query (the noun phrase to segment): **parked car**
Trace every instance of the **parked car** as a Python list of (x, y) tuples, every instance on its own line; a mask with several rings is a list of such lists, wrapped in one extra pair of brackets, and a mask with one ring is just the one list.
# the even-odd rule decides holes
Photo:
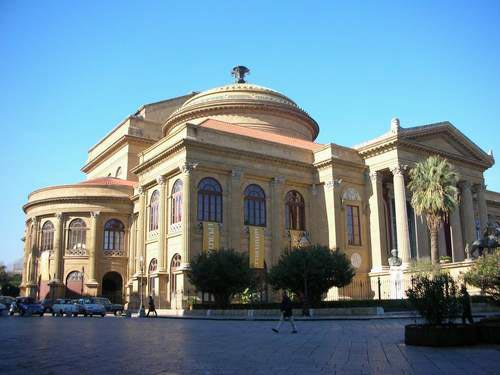
[(44, 309), (42, 305), (34, 299), (30, 297), (17, 297), (15, 301), (10, 305), (9, 314), (11, 316), (18, 312), (22, 317), (27, 313), (32, 315), (36, 315), (43, 316), (44, 314)]
[(0, 316), (5, 315), (8, 310), (6, 306), (7, 305), (5, 305), (1, 303), (0, 304)]
[(86, 316), (101, 315), (103, 318), (106, 314), (106, 310), (103, 304), (99, 303), (96, 299), (97, 298), (90, 297), (92, 298), (82, 298), (78, 300), (78, 304), (80, 304), (83, 308), (83, 315)]
[(111, 312), (115, 315), (120, 314), (122, 313), (124, 308), (123, 306), (124, 305), (111, 303), (111, 302), (108, 298), (100, 297), (96, 297), (95, 299), (97, 302), (102, 304), (105, 308), (107, 313)]
[(56, 314), (77, 316), (80, 314), (84, 314), (84, 310), (83, 306), (79, 304), (77, 300), (69, 299), (57, 299), (52, 306), (52, 316), (55, 316)]
[(44, 313), (51, 313), (53, 312), (52, 307), (54, 303), (54, 300), (50, 299), (44, 299), (39, 302), (43, 305), (44, 309)]
[(0, 303), (6, 306), (7, 310), (8, 308), (9, 310), (11, 303), (15, 301), (15, 299), (14, 297), (6, 296), (0, 296)]

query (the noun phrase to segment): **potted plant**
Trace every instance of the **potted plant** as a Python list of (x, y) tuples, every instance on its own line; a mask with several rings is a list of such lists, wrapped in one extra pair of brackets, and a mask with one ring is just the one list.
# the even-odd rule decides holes
[(455, 324), (455, 320), (459, 315), (461, 308), (459, 301), (456, 283), (450, 275), (445, 273), (439, 273), (437, 274), (422, 274), (413, 279), (412, 287), (406, 291), (410, 303), (425, 320), (425, 324), (413, 324), (405, 326), (405, 344), (410, 345), (433, 346), (445, 346), (468, 345), (477, 343), (477, 330), (475, 326), (462, 324)]

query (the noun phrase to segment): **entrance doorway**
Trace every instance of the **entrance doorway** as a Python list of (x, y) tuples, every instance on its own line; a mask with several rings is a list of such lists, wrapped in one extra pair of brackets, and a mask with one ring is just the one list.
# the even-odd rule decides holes
[(102, 296), (109, 299), (113, 303), (122, 303), (123, 290), (123, 282), (122, 278), (120, 274), (116, 272), (109, 272), (104, 275), (102, 282)]

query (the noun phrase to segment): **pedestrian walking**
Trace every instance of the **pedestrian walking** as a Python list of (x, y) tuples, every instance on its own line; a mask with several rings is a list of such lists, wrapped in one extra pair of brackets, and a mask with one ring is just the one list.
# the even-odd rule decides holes
[(471, 303), (470, 296), (464, 283), (461, 286), (461, 294), (462, 316), (462, 323), (466, 325), (466, 320), (471, 324), (473, 324), (473, 319), (471, 311)]
[(149, 315), (152, 311), (155, 315), (156, 318), (158, 316), (156, 311), (153, 297), (150, 295), (148, 298), (148, 310), (147, 317), (149, 317)]
[(287, 291), (283, 291), (281, 306), (280, 307), (281, 315), (280, 319), (276, 328), (272, 328), (272, 329), (275, 333), (279, 333), (281, 326), (285, 320), (289, 321), (292, 327), (292, 333), (297, 333), (297, 331), (296, 326), (294, 322), (292, 309), (292, 305), (291, 301), (286, 292)]

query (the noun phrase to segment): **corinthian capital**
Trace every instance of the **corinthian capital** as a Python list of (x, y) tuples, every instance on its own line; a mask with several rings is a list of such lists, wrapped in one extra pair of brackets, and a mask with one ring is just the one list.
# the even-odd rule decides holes
[(189, 175), (198, 165), (198, 163), (188, 162), (186, 162), (180, 166), (180, 171), (181, 169), (182, 173)]
[(94, 211), (90, 212), (90, 214), (91, 218), (96, 219), (97, 219), (100, 214), (100, 211)]
[(471, 182), (466, 180), (462, 180), (464, 181), (460, 181), (458, 185), (462, 191), (465, 190), (471, 190), (471, 186), (472, 186)]
[(390, 169), (393, 175), (396, 176), (403, 176), (404, 172), (408, 167), (407, 165), (399, 164), (397, 164)]
[(370, 180), (373, 182), (378, 182), (380, 180), (381, 174), (379, 171), (371, 171), (369, 174)]
[(156, 178), (156, 181), (159, 186), (160, 185), (164, 185), (166, 181), (165, 176), (161, 175)]
[(330, 190), (333, 189), (334, 189), (340, 186), (342, 182), (342, 179), (335, 179), (335, 178), (331, 180), (326, 182), (325, 185), (326, 188)]

